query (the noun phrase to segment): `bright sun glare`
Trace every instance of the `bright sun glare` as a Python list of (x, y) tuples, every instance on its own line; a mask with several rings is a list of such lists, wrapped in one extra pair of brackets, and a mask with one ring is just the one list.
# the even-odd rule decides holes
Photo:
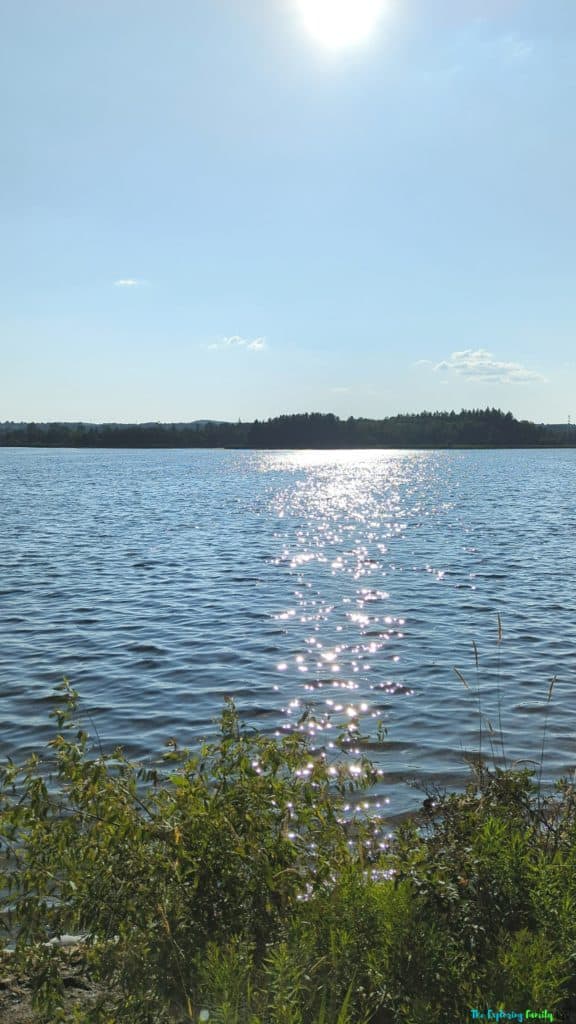
[(331, 49), (338, 49), (359, 44), (368, 38), (374, 29), (383, 9), (385, 0), (296, 0), (307, 31), (322, 45)]

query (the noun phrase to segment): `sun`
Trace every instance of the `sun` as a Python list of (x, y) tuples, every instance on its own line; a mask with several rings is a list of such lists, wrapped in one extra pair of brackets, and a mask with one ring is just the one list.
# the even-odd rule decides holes
[(385, 0), (296, 0), (300, 12), (306, 29), (320, 44), (330, 49), (340, 49), (360, 44), (368, 39), (374, 30), (385, 5)]

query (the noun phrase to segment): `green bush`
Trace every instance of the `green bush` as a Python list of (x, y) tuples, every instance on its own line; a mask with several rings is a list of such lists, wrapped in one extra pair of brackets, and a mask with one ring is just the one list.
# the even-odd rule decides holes
[(16, 945), (15, 958), (33, 982), (40, 1021), (67, 1020), (59, 948), (45, 944), (62, 934), (85, 934), (86, 970), (105, 987), (100, 999), (75, 1011), (76, 1021), (141, 1024), (209, 1020), (211, 1024), (442, 1024), (447, 1020), (470, 1020), (470, 1007), (519, 1010), (528, 1005), (569, 1013), (576, 1009), (576, 803), (573, 786), (565, 781), (545, 797), (529, 771), (491, 770), (480, 760), (467, 791), (426, 801), (421, 816), (399, 827), (390, 845), (380, 844), (382, 821), (347, 819), (342, 807), (350, 792), (373, 785), (377, 772), (366, 762), (352, 772), (343, 752), (332, 764), (303, 731), (273, 740), (243, 727), (231, 701), (223, 709), (218, 740), (191, 754), (171, 741), (162, 770), (143, 769), (120, 752), (95, 752), (79, 721), (78, 695), (65, 683), (60, 691), (50, 760), (34, 757), (20, 767), (8, 761), (0, 770), (0, 818), (5, 924)]

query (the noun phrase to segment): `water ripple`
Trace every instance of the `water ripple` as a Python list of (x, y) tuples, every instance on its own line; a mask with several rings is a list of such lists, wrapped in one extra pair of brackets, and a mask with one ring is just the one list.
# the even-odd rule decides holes
[[(0, 453), (3, 523), (0, 539), (0, 679), (4, 713), (0, 754), (28, 753), (51, 736), (46, 714), (52, 688), (67, 674), (82, 693), (86, 710), (103, 743), (124, 743), (131, 754), (155, 757), (169, 735), (191, 744), (212, 733), (225, 696), (234, 695), (245, 719), (272, 734), (305, 727), (327, 747), (342, 733), (353, 749), (369, 753), (384, 771), (383, 786), (393, 814), (400, 815), (422, 799), (409, 783), (414, 776), (438, 783), (466, 779), (466, 757), (491, 739), (486, 719), (503, 731), (508, 759), (539, 757), (545, 711), (548, 715), (546, 770), (550, 775), (574, 769), (576, 626), (573, 613), (576, 558), (571, 519), (576, 491), (575, 452), (378, 452), (74, 451), (1, 449)], [(553, 701), (546, 707), (549, 679), (559, 677)], [(504, 624), (503, 642), (498, 644), (497, 613)]]

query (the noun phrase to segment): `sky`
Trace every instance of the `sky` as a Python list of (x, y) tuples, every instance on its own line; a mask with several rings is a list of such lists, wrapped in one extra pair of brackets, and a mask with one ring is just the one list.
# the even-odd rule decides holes
[(576, 135), (574, 128), (576, 4), (571, 0), (196, 0), (21, 0), (4, 8), (0, 52), (0, 420), (187, 421), (202, 418), (247, 420), (306, 410), (375, 418), (407, 412), (494, 406), (538, 422), (576, 421)]

